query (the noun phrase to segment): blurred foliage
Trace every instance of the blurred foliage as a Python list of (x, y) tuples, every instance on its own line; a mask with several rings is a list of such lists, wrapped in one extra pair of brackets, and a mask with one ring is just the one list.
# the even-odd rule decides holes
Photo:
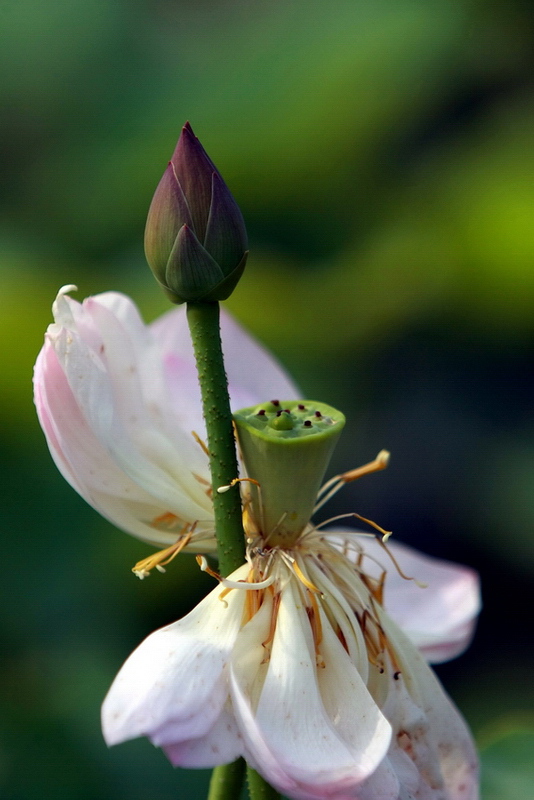
[(7, 563), (3, 569), (0, 759), (0, 795), (9, 800), (143, 798), (201, 797), (207, 774), (172, 771), (161, 754), (141, 740), (107, 751), (99, 736), (98, 707), (113, 675), (128, 652), (152, 629), (178, 617), (211, 585), (187, 556), (163, 577), (138, 584), (128, 571), (147, 549), (102, 522), (56, 474), (34, 416), (29, 381), (56, 291), (62, 283), (78, 283), (79, 297), (113, 288), (132, 294), (149, 320), (167, 308), (143, 261), (142, 234), (146, 209), (185, 119), (189, 119), (241, 204), (251, 236), (251, 264), (228, 306), (277, 353), (310, 395), (343, 408), (351, 420), (332, 469), (350, 468), (387, 446), (394, 454), (391, 469), (336, 498), (328, 513), (357, 509), (428, 552), (472, 564), (482, 572), (486, 606), (472, 651), (439, 672), (483, 743), (484, 799), (526, 800), (532, 781), (532, 731), (521, 716), (534, 708), (529, 630), (534, 548), (532, 378), (534, 270), (533, 77), (534, 13), (522, 0), (341, 0), (327, 7), (317, 0), (259, 3), (248, 0), (48, 0), (20, 0), (2, 5), (0, 100), (5, 110), (0, 135), (3, 163), (0, 234), (2, 497)]
[(483, 748), (482, 753), (482, 761), (484, 768), (482, 789), (484, 800), (529, 800), (532, 796), (532, 787), (534, 783), (534, 763), (532, 757), (534, 746), (534, 727), (522, 728), (502, 733), (495, 741)]

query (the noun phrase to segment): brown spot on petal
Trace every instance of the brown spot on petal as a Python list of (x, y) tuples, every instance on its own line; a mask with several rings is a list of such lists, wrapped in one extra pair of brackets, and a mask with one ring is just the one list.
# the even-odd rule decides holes
[(414, 751), (411, 737), (409, 733), (405, 730), (400, 730), (397, 735), (397, 741), (400, 748), (413, 760), (414, 755)]

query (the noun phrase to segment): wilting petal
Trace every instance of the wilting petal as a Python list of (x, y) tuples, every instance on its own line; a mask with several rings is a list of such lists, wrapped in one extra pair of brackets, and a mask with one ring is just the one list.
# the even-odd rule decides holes
[[(479, 578), (475, 571), (467, 567), (431, 557), (390, 539), (386, 545), (400, 567), (404, 575), (415, 580), (408, 580), (401, 576), (386, 552), (374, 538), (359, 538), (358, 542), (366, 556), (364, 563), (366, 573), (378, 578), (383, 570), (387, 569), (384, 598), (384, 607), (390, 616), (409, 637), (430, 663), (440, 663), (458, 656), (470, 643), (481, 606)], [(354, 541), (354, 535), (347, 537), (347, 531), (339, 532), (328, 530), (328, 539), (340, 546), (346, 541)]]
[(390, 693), (383, 711), (394, 728), (394, 745), (404, 752), (417, 768), (419, 784), (412, 789), (414, 797), (424, 797), (430, 800), (476, 800), (478, 796), (478, 764), (474, 744), (466, 724), (421, 654), (395, 624), (383, 613), (380, 620), (389, 641), (393, 644), (401, 672), (399, 679), (390, 682)]
[(318, 671), (308, 618), (297, 589), (292, 582), (283, 590), (272, 648), (256, 708), (249, 677), (254, 671), (244, 657), (241, 640), (232, 660), (232, 697), (247, 749), (247, 754), (270, 783), (293, 797), (328, 796), (343, 796), (375, 770), (387, 751), (391, 728), (374, 703), (338, 640), (336, 645), (325, 616), (325, 667)]
[(88, 502), (114, 523), (143, 539), (169, 544), (176, 540), (177, 530), (171, 532), (156, 530), (150, 523), (162, 514), (172, 514), (184, 523), (205, 520), (211, 525), (211, 503), (193, 474), (194, 469), (206, 471), (206, 460), (193, 438), (184, 431), (173, 431), (175, 438), (169, 439), (166, 423), (158, 421), (157, 408), (144, 402), (143, 353), (150, 364), (150, 348), (145, 329), (132, 312), (133, 306), (126, 298), (114, 298), (107, 295), (102, 300), (94, 297), (81, 306), (68, 298), (60, 297), (56, 306), (57, 323), (50, 328), (35, 368), (35, 395), (37, 410), (53, 456), (63, 474)]
[(220, 715), (209, 730), (204, 736), (164, 746), (164, 751), (171, 763), (175, 766), (194, 768), (207, 768), (235, 761), (243, 753), (243, 742), (233, 714), (223, 707)]
[(467, 567), (427, 556), (404, 545), (390, 540), (387, 544), (405, 575), (413, 577), (419, 582), (426, 584), (426, 588), (421, 588), (412, 580), (405, 580), (392, 565), (388, 565), (384, 552), (379, 556), (380, 546), (374, 541), (365, 546), (366, 552), (375, 554), (389, 568), (385, 586), (384, 607), (392, 618), (409, 637), (430, 663), (440, 663), (458, 656), (470, 643), (481, 606), (479, 580), (477, 574)]
[[(110, 689), (102, 707), (102, 721), (104, 737), (110, 745), (146, 734), (156, 746), (173, 745), (203, 736), (211, 729), (222, 712), (228, 693), (225, 677), (225, 667), (239, 631), (243, 608), (244, 592), (231, 592), (226, 602), (219, 598), (225, 587), (218, 586), (186, 617), (152, 634), (135, 650), (122, 667)], [(234, 580), (245, 579), (249, 567), (244, 565), (230, 576)]]
[[(159, 544), (173, 544), (184, 525), (196, 522), (196, 552), (214, 548), (213, 536), (202, 533), (213, 528), (212, 504), (205, 491), (210, 481), (207, 458), (191, 434), (205, 435), (195, 363), (184, 309), (178, 308), (150, 327), (145, 326), (133, 302), (123, 295), (111, 292), (89, 298), (82, 305), (64, 294), (73, 287), (64, 287), (54, 303), (55, 323), (50, 326), (35, 368), (34, 386), (37, 412), (55, 462), (66, 479), (91, 505), (117, 526), (142, 539)], [(223, 317), (223, 336), (230, 350), (240, 349), (240, 363), (229, 373), (237, 407), (252, 394), (254, 403), (260, 401), (265, 383), (273, 376), (273, 391), (286, 390), (293, 395), (297, 392), (281, 368), (227, 316)], [(168, 529), (157, 521), (170, 520)]]
[(317, 671), (318, 684), (323, 704), (333, 727), (350, 749), (357, 761), (358, 766), (353, 773), (354, 782), (360, 782), (374, 771), (387, 752), (391, 736), (391, 727), (369, 693), (350, 657), (335, 634), (325, 615), (321, 611), (322, 621), (322, 641), (320, 648), (325, 666)]

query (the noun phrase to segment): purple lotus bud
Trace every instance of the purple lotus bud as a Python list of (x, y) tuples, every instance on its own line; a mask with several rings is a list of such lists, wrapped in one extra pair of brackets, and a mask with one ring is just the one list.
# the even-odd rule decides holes
[(248, 254), (247, 247), (247, 236), (243, 218), (239, 208), (217, 169), (194, 134), (190, 124), (185, 124), (174, 153), (155, 192), (148, 215), (145, 233), (145, 252), (150, 268), (170, 299), (175, 303), (190, 302), (206, 302), (224, 300), (231, 294), (243, 272)]

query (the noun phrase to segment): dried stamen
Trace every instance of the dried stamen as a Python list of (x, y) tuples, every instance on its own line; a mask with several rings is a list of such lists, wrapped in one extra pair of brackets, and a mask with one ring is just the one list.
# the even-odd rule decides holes
[(154, 567), (161, 572), (165, 572), (164, 566), (171, 562), (187, 545), (190, 541), (192, 537), (193, 527), (189, 532), (179, 538), (177, 542), (169, 547), (150, 556), (140, 561), (132, 568), (132, 572), (141, 579), (147, 578)]
[(390, 455), (388, 451), (382, 449), (374, 460), (360, 467), (339, 475), (333, 477), (322, 486), (318, 494), (317, 503), (314, 509), (314, 513), (318, 510), (335, 494), (346, 484), (366, 475), (386, 468), (388, 464)]
[(208, 448), (204, 441), (201, 438), (195, 431), (191, 431), (191, 433), (196, 442), (197, 442), (208, 458), (210, 458), (210, 453)]
[(239, 483), (244, 482), (252, 483), (258, 487), (260, 486), (259, 482), (251, 478), (246, 477), (244, 478), (235, 478), (227, 485), (221, 486), (217, 488), (217, 493), (222, 494), (230, 490), (231, 488)]

